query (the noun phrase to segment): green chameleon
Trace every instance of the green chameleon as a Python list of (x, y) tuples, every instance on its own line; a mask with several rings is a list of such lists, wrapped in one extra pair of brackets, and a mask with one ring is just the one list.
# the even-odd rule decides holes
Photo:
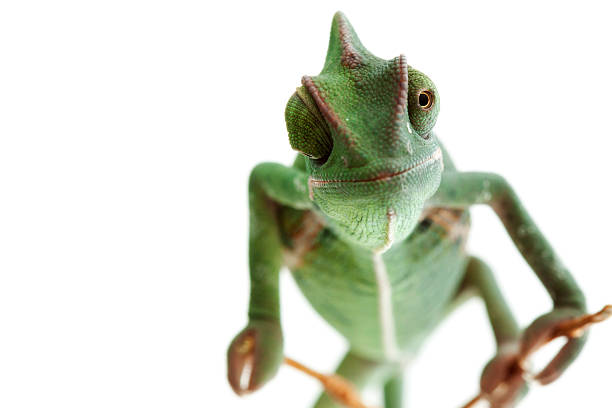
[[(291, 168), (275, 163), (261, 163), (252, 170), (249, 181), (250, 232), (249, 253), (251, 288), (247, 327), (235, 337), (228, 351), (228, 379), (234, 391), (240, 395), (258, 389), (275, 375), (284, 357), (279, 305), (279, 269), (288, 267), (304, 295), (320, 315), (346, 338), (351, 347), (336, 371), (360, 388), (381, 377), (386, 408), (402, 407), (402, 371), (437, 324), (469, 294), (478, 294), (484, 301), (497, 344), (497, 353), (483, 371), (480, 387), (494, 407), (513, 406), (526, 391), (526, 383), (511, 363), (541, 342), (557, 324), (585, 313), (585, 298), (572, 277), (527, 212), (508, 182), (498, 174), (458, 171), (433, 130), (439, 111), (439, 94), (431, 79), (408, 65), (403, 54), (389, 61), (378, 58), (364, 48), (346, 17), (339, 12), (333, 18), (329, 46), (323, 70), (317, 77), (306, 76), (287, 104), (285, 115), (291, 147), (300, 153)], [(520, 331), (497, 286), (488, 265), (464, 250), (470, 223), (468, 207), (483, 203), (494, 209), (514, 243), (547, 290), (553, 302), (553, 310), (534, 321), (524, 332)], [(580, 352), (586, 338), (572, 338), (536, 379), (545, 384), (556, 380)], [(324, 393), (316, 404), (317, 408), (338, 406)], [(491, 392), (502, 381), (505, 385), (502, 391)]]

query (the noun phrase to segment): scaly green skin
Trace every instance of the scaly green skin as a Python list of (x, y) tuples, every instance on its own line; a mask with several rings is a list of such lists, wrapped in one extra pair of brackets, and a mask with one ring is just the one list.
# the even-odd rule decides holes
[[(439, 110), (439, 95), (430, 79), (407, 65), (403, 56), (387, 61), (375, 57), (363, 47), (347, 19), (340, 12), (334, 16), (326, 61), (322, 72), (317, 77), (306, 77), (287, 105), (286, 118), (291, 146), (301, 153), (291, 168), (269, 162), (254, 168), (249, 183), (251, 292), (248, 325), (233, 341), (228, 352), (228, 379), (238, 394), (254, 391), (273, 377), (282, 361), (282, 337), (279, 305), (278, 278), (280, 268), (287, 265), (310, 304), (349, 341), (351, 349), (337, 371), (361, 387), (379, 371), (386, 375), (385, 400), (387, 408), (401, 407), (401, 368), (407, 364), (429, 333), (469, 293), (478, 293), (485, 302), (499, 351), (484, 370), (480, 386), (488, 394), (501, 380), (513, 385), (506, 392), (488, 396), (495, 407), (510, 406), (527, 390), (523, 381), (508, 374), (512, 357), (526, 352), (561, 320), (584, 313), (585, 303), (582, 293), (504, 179), (491, 173), (466, 173), (457, 171), (432, 130)], [(469, 228), (469, 206), (487, 204), (496, 212), (517, 247), (551, 295), (555, 309), (537, 320), (521, 334), (486, 264), (464, 252), (464, 245)], [(545, 384), (556, 379), (578, 354), (585, 340), (571, 340), (538, 379)], [(318, 408), (336, 406), (325, 394), (317, 404)], [(242, 375), (246, 365), (253, 367), (248, 379)]]

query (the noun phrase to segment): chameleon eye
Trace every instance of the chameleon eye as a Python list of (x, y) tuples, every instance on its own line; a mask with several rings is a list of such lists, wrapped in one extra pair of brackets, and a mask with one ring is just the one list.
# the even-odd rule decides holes
[(435, 124), (438, 114), (440, 105), (439, 98), (436, 88), (432, 81), (422, 73), (414, 69), (409, 67), (408, 72), (409, 92), (407, 104), (410, 122), (413, 129), (424, 139), (429, 139), (431, 131)]
[(421, 109), (426, 110), (430, 110), (434, 103), (434, 94), (429, 90), (424, 90), (419, 93), (418, 98), (418, 102)]

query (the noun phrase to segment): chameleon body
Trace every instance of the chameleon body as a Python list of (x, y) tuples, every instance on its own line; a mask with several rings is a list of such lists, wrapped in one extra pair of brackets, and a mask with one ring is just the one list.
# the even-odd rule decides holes
[[(428, 335), (467, 293), (476, 293), (484, 300), (499, 350), (483, 372), (481, 387), (494, 407), (513, 406), (527, 390), (523, 379), (512, 373), (512, 357), (527, 352), (558, 323), (584, 313), (585, 305), (583, 294), (505, 180), (493, 173), (458, 172), (433, 130), (439, 108), (439, 93), (430, 79), (407, 64), (404, 56), (385, 61), (367, 51), (344, 15), (337, 13), (333, 20), (327, 57), (322, 72), (316, 77), (304, 76), (301, 85), (289, 100), (285, 114), (291, 147), (300, 152), (292, 167), (266, 162), (255, 167), (249, 179), (251, 293), (247, 327), (235, 337), (228, 351), (228, 378), (237, 394), (254, 391), (273, 377), (283, 359), (278, 286), (280, 268), (288, 267), (302, 292), (317, 312), (347, 339), (350, 349), (337, 371), (360, 387), (383, 375), (386, 408), (399, 408), (402, 403), (402, 370)], [(470, 222), (468, 208), (477, 204), (489, 205), (498, 215), (515, 244), (549, 292), (554, 309), (540, 318), (521, 333), (499, 290), (487, 265), (464, 250)], [(579, 353), (585, 339), (572, 339), (538, 377), (543, 384), (555, 380)], [(316, 404), (317, 408), (337, 406), (324, 394)], [(503, 392), (493, 390), (501, 383), (505, 384)]]

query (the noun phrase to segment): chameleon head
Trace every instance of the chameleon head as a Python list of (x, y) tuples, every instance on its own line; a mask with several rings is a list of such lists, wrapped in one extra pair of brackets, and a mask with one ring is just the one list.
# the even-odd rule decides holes
[(369, 53), (362, 45), (344, 14), (336, 13), (333, 20), (327, 57), (322, 72), (316, 77), (303, 76), (302, 84), (288, 101), (285, 115), (291, 146), (305, 156), (311, 198), (336, 232), (353, 242), (373, 250), (384, 250), (395, 240), (404, 239), (415, 227), (425, 202), (438, 188), (443, 168), (441, 151), (432, 130), (439, 110), (438, 92), (430, 79), (418, 71), (408, 66), (403, 55), (391, 60), (383, 60)]

